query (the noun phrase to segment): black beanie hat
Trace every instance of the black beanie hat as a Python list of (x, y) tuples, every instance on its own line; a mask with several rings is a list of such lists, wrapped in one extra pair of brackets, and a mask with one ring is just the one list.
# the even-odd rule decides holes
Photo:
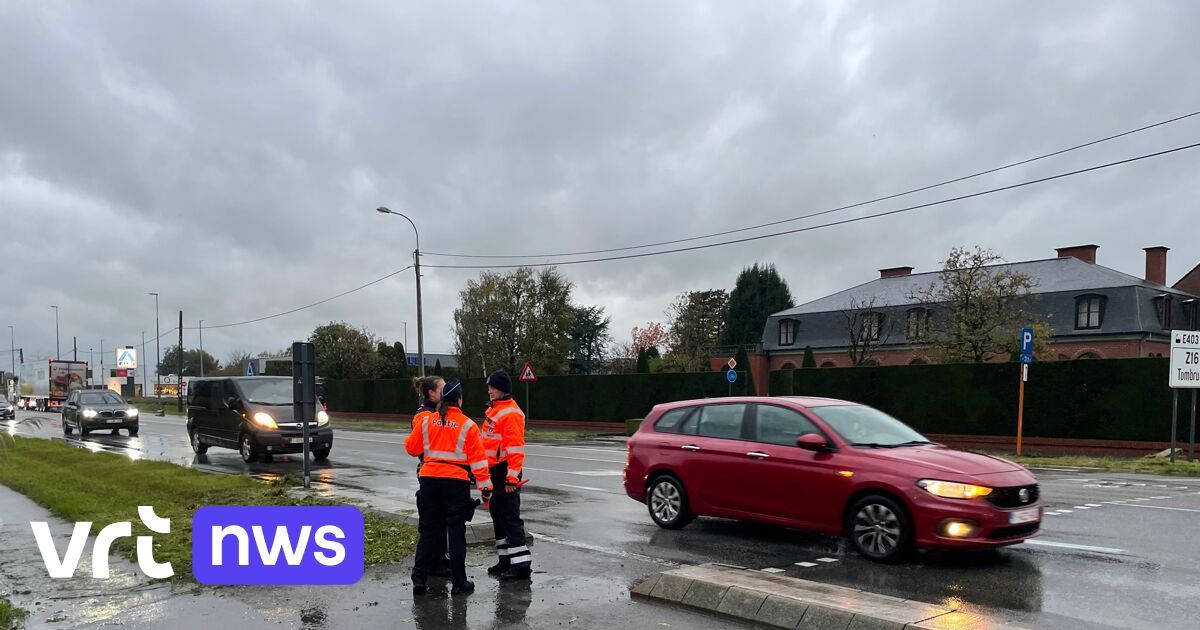
[(448, 404), (457, 404), (461, 402), (463, 394), (461, 383), (458, 379), (448, 379), (445, 383), (442, 389), (441, 396), (442, 401)]
[(512, 382), (510, 376), (502, 370), (498, 370), (490, 375), (487, 380), (487, 385), (492, 387), (506, 394), (511, 394), (512, 390)]

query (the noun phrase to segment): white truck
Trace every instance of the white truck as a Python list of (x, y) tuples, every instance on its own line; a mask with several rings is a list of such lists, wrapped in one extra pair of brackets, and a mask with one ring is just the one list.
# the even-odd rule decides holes
[(88, 365), (85, 361), (42, 360), (22, 363), (18, 367), (18, 386), (19, 398), (23, 408), (46, 412), (59, 412), (71, 391), (87, 388)]

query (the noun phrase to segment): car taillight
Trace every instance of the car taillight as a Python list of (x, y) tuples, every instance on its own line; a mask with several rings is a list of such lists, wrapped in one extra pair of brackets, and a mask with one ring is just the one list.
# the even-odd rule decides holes
[(326, 402), (322, 401), (322, 406), (325, 411), (328, 411), (328, 405)]

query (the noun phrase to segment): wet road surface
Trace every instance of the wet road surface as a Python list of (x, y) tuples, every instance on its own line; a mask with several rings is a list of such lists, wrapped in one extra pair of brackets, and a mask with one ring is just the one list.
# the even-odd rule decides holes
[[(1047, 513), (1042, 537), (1034, 542), (995, 552), (927, 554), (908, 564), (889, 566), (866, 562), (847, 550), (840, 540), (781, 528), (702, 518), (681, 531), (660, 530), (650, 521), (644, 506), (625, 497), (620, 480), (625, 448), (618, 442), (596, 442), (530, 445), (525, 468), (533, 481), (525, 490), (526, 522), (542, 543), (534, 551), (539, 570), (554, 563), (591, 568), (579, 576), (622, 575), (630, 581), (672, 565), (717, 562), (781, 572), (788, 575), (984, 613), (996, 613), (1038, 627), (1089, 628), (1193, 628), (1194, 603), (1200, 600), (1200, 550), (1193, 540), (1200, 531), (1200, 479), (1171, 479), (1071, 470), (1037, 470)], [(330, 463), (316, 465), (314, 479), (324, 484), (410, 500), (415, 487), (413, 460), (403, 452), (402, 436), (394, 433), (338, 430)], [(143, 418), (140, 438), (92, 434), (82, 445), (213, 470), (269, 476), (300, 471), (298, 458), (246, 466), (234, 451), (214, 449), (201, 458), (190, 452), (181, 418)], [(23, 426), (19, 431), (62, 437), (57, 419), (47, 416), (39, 430)], [(619, 607), (648, 607), (631, 603), (622, 592)], [(575, 614), (575, 604), (567, 604), (565, 620)]]

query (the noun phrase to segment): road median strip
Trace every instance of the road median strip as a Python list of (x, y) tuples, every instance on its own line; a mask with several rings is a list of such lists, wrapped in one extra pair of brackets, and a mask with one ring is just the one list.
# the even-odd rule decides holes
[(772, 627), (853, 630), (884, 629), (892, 630), (923, 629), (971, 629), (983, 627), (1022, 628), (997, 619), (840, 586), (830, 585), (721, 564), (702, 564), (658, 573), (638, 584), (630, 591), (633, 597), (676, 604)]

